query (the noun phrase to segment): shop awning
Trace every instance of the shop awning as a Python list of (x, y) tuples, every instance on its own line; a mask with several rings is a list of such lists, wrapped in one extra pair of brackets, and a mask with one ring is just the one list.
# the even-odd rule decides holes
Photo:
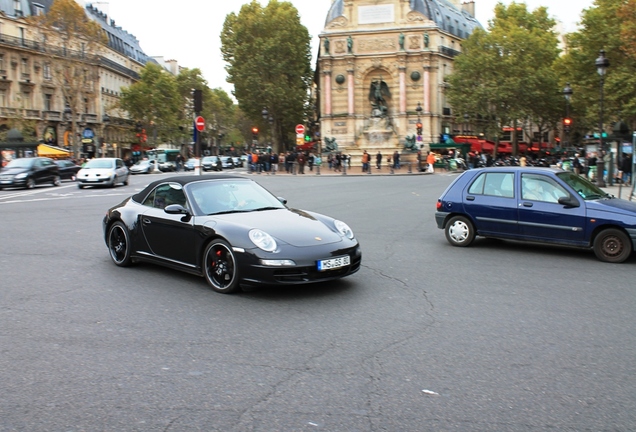
[(53, 146), (44, 144), (39, 144), (37, 148), (38, 155), (44, 157), (57, 158), (70, 157), (70, 152), (58, 147)]

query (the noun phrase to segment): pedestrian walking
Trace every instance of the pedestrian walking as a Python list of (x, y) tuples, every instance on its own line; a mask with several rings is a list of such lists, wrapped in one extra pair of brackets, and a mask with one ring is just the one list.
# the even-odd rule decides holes
[(376, 155), (376, 167), (378, 170), (381, 169), (381, 165), (383, 156), (382, 157), (381, 151), (377, 151), (379, 152)]

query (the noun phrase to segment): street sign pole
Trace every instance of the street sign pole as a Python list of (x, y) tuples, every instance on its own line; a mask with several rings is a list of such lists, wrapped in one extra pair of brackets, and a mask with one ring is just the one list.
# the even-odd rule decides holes
[(200, 164), (201, 156), (201, 132), (204, 130), (205, 124), (204, 118), (198, 115), (194, 118), (193, 124), (194, 126), (193, 131), (195, 139), (195, 158), (200, 161), (197, 167), (196, 165), (194, 171), (196, 176), (201, 174), (201, 162)]

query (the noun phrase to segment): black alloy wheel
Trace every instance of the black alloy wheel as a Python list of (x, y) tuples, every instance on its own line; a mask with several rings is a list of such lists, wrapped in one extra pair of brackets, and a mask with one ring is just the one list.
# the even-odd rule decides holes
[(232, 293), (238, 291), (240, 287), (239, 282), (238, 271), (234, 254), (230, 245), (222, 240), (218, 239), (212, 241), (205, 250), (203, 257), (203, 269), (206, 280), (213, 290), (220, 293)]
[(596, 257), (601, 261), (613, 263), (621, 263), (628, 259), (632, 251), (631, 242), (627, 235), (621, 230), (614, 228), (610, 228), (602, 231), (595, 237), (593, 247)]
[(117, 266), (124, 267), (128, 266), (132, 263), (131, 254), (131, 247), (130, 236), (127, 228), (123, 223), (118, 221), (111, 225), (108, 231), (107, 240), (108, 247), (111, 258)]

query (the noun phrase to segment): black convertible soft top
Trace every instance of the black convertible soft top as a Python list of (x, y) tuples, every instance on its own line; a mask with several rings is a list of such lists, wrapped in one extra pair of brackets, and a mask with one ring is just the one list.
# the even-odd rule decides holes
[(167, 183), (176, 183), (184, 186), (190, 183), (201, 181), (210, 180), (237, 179), (246, 179), (245, 177), (237, 175), (219, 173), (221, 174), (193, 175), (184, 175), (168, 177), (162, 177), (150, 183), (139, 192), (132, 196), (132, 200), (136, 202), (141, 203), (147, 196), (157, 185)]

